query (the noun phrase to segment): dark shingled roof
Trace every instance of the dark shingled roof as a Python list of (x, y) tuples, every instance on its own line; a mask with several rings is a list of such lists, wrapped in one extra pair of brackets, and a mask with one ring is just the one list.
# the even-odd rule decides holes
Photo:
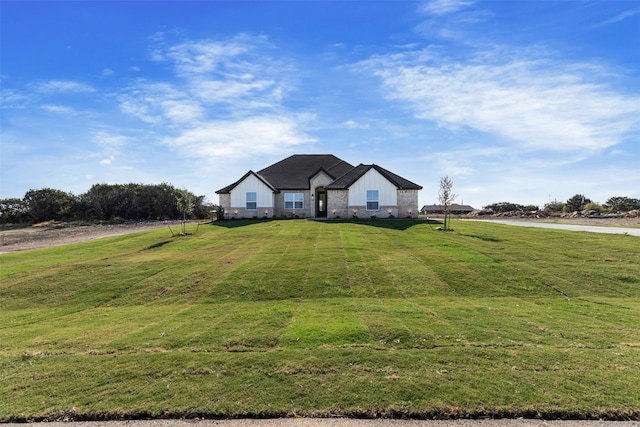
[(275, 192), (282, 190), (302, 190), (309, 189), (310, 185), (309, 180), (322, 170), (335, 180), (325, 188), (330, 189), (347, 189), (369, 170), (373, 168), (399, 189), (411, 189), (420, 190), (422, 187), (391, 172), (377, 165), (360, 165), (355, 167), (333, 155), (324, 154), (322, 155), (293, 155), (257, 172), (250, 171), (237, 181), (232, 184), (217, 191), (216, 194), (228, 194), (249, 175), (253, 174)]
[[(471, 212), (475, 209), (469, 205), (453, 204), (449, 205), (449, 210), (454, 211), (462, 211)], [(443, 210), (443, 206), (441, 205), (424, 205), (421, 210), (422, 211), (441, 211)]]
[(309, 179), (322, 170), (335, 179), (353, 169), (353, 166), (333, 155), (293, 155), (266, 168), (257, 172), (261, 176), (266, 180), (274, 187), (280, 190), (285, 189), (309, 189)]
[(328, 189), (347, 189), (361, 177), (370, 170), (374, 169), (382, 175), (399, 189), (421, 190), (422, 186), (418, 185), (375, 164), (369, 165), (360, 164), (356, 167), (333, 182), (326, 187)]

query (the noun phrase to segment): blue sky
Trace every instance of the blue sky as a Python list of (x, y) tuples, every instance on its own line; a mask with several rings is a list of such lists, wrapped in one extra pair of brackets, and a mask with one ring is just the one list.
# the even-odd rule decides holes
[(97, 183), (170, 183), (217, 202), (215, 191), (235, 181), (250, 169), (256, 171), (294, 153), (331, 153), (351, 163), (379, 164), (421, 185), (420, 204), (436, 203), (440, 176), (451, 177), (458, 202), (480, 207), (498, 201), (543, 205), (552, 200), (565, 201), (578, 192), (600, 203), (612, 196), (640, 197), (640, 4), (636, 1), (505, 1), (442, 0), (428, 1), (4, 1), (0, 2), (1, 153), (0, 197), (22, 197), (27, 190), (48, 187), (81, 194)]

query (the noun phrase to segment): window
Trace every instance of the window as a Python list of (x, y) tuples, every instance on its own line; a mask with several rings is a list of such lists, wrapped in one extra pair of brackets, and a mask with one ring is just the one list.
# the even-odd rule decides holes
[(247, 192), (246, 195), (246, 209), (249, 210), (256, 210), (257, 208), (257, 193), (255, 192)]
[(366, 198), (366, 210), (371, 211), (375, 211), (379, 210), (379, 191), (377, 190), (367, 190)]
[(303, 209), (304, 194), (302, 193), (284, 193), (284, 209)]

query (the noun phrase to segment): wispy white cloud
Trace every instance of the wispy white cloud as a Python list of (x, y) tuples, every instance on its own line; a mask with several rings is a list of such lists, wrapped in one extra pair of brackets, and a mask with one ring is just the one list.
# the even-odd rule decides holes
[(420, 10), (423, 13), (430, 15), (434, 15), (438, 16), (456, 12), (462, 9), (466, 8), (474, 3), (473, 1), (463, 0), (433, 0), (421, 5)]
[(249, 63), (233, 61), (234, 59), (245, 53), (251, 48), (247, 42), (250, 41), (243, 37), (221, 42), (201, 41), (184, 43), (170, 47), (157, 59), (168, 59), (172, 61), (176, 70), (179, 75), (188, 75), (218, 72), (222, 73), (226, 72), (237, 73), (238, 70), (247, 67), (251, 67)]
[(194, 157), (204, 156), (218, 158), (222, 157), (235, 158), (288, 152), (291, 148), (314, 141), (298, 129), (302, 118), (289, 118), (281, 116), (258, 116), (234, 121), (210, 121), (195, 128), (184, 131), (181, 135), (175, 138), (166, 138), (165, 143), (187, 156)]
[(174, 123), (182, 123), (187, 124), (195, 122), (202, 118), (204, 115), (203, 107), (186, 99), (176, 100), (167, 99), (160, 102), (160, 107), (163, 111), (164, 116)]
[(630, 94), (616, 92), (605, 83), (610, 76), (605, 71), (587, 64), (573, 64), (543, 57), (522, 56), (517, 53), (506, 55), (503, 47), (499, 56), (489, 52), (480, 52), (471, 60), (458, 61), (430, 56), (419, 51), (400, 55), (380, 56), (359, 64), (381, 79), (388, 98), (405, 102), (417, 118), (433, 121), (448, 129), (469, 128), (487, 133), (510, 143), (519, 150), (587, 151), (592, 153), (620, 143), (627, 134), (638, 127), (640, 114), (640, 103)]
[(303, 114), (293, 114), (283, 106), (283, 100), (293, 88), (291, 66), (270, 57), (265, 51), (270, 46), (266, 37), (241, 34), (221, 41), (211, 40), (186, 41), (173, 45), (167, 44), (165, 35), (155, 37), (152, 59), (165, 62), (171, 65), (175, 75), (163, 81), (139, 80), (120, 95), (120, 105), (122, 112), (156, 126), (165, 127), (172, 136), (165, 139), (165, 143), (190, 156), (195, 153), (200, 156), (219, 158), (236, 158), (264, 153), (281, 152), (289, 147), (309, 142), (310, 138), (300, 129), (310, 116)]
[(0, 88), (0, 108), (19, 108), (23, 106), (30, 99), (27, 95), (20, 91), (13, 89)]
[(340, 123), (339, 127), (343, 128), (354, 129), (367, 129), (371, 126), (367, 123), (360, 123), (356, 121), (352, 120), (348, 120), (341, 123)]
[(92, 142), (97, 146), (98, 150), (92, 153), (89, 157), (100, 158), (99, 164), (105, 166), (111, 165), (122, 152), (130, 140), (129, 137), (104, 131), (95, 131), (92, 136)]
[(622, 12), (615, 16), (600, 23), (595, 25), (594, 28), (604, 27), (612, 24), (620, 22), (626, 19), (634, 16), (640, 14), (640, 8), (635, 10), (631, 10)]
[(148, 123), (155, 124), (169, 124), (178, 123), (200, 119), (202, 113), (200, 106), (194, 101), (190, 100), (189, 94), (175, 87), (171, 83), (163, 82), (152, 82), (140, 79), (120, 95), (120, 108), (124, 113), (138, 118)]
[(198, 79), (193, 81), (192, 86), (192, 93), (206, 102), (237, 102), (243, 99), (248, 100), (255, 104), (261, 99), (260, 106), (271, 106), (280, 102), (282, 92), (278, 89), (276, 81), (271, 80), (255, 79), (251, 74), (240, 79), (226, 80), (214, 80)]
[(46, 93), (87, 93), (94, 92), (97, 90), (89, 85), (82, 83), (74, 81), (56, 80), (50, 80), (50, 81), (37, 84), (36, 86), (36, 90)]
[(68, 116), (72, 116), (76, 114), (77, 114), (77, 112), (74, 108), (67, 106), (50, 104), (46, 104), (39, 107), (43, 110), (53, 113)]

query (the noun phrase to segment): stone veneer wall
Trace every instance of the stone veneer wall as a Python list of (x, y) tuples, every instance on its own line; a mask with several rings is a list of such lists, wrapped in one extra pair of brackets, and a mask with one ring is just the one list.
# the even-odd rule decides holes
[[(374, 216), (378, 218), (386, 218), (390, 217), (401, 218), (417, 218), (419, 213), (418, 206), (418, 190), (398, 190), (398, 206), (381, 206), (378, 211), (367, 211), (365, 206), (348, 206), (348, 190), (328, 190), (328, 219), (335, 218), (349, 219), (355, 216), (359, 218), (370, 218)], [(275, 208), (260, 208), (248, 211), (243, 208), (230, 208), (230, 194), (219, 194), (219, 204), (225, 208), (225, 219), (288, 217), (296, 216), (302, 218), (315, 216), (315, 206), (311, 199), (311, 192), (307, 190), (304, 192), (304, 209), (284, 210), (284, 196), (282, 192), (275, 195)]]
[(230, 205), (231, 195), (229, 194), (219, 194), (219, 205), (223, 207), (224, 209), (224, 218), (227, 219), (229, 218)]
[(398, 206), (380, 206), (379, 210), (375, 211), (370, 211), (366, 210), (366, 206), (348, 206), (348, 190), (330, 190), (328, 193), (328, 218), (338, 218), (347, 219), (356, 217), (364, 219), (373, 217), (380, 218), (405, 218), (409, 217), (413, 218), (417, 218), (419, 213), (418, 206), (418, 190), (398, 190)]
[[(289, 218), (294, 217), (305, 218), (313, 216), (313, 208), (309, 190), (282, 190), (282, 192), (274, 194), (274, 203), (275, 206), (274, 211), (274, 217), (278, 218), (283, 217)], [(303, 209), (284, 209), (284, 193), (304, 193)]]
[(398, 202), (398, 209), (399, 207), (397, 218), (405, 218), (409, 217), (413, 218), (417, 218), (419, 213), (418, 206), (418, 190), (398, 190), (397, 196)]
[(241, 219), (264, 218), (270, 218), (274, 215), (273, 208), (265, 207), (259, 207), (255, 210), (247, 210), (243, 207), (239, 207), (231, 208), (231, 194), (219, 194), (219, 204), (225, 209), (224, 216), (225, 219)]
[(368, 219), (373, 217), (378, 218), (398, 218), (398, 208), (395, 206), (379, 206), (379, 209), (375, 211), (366, 210), (366, 206), (350, 206), (349, 209), (350, 218)]
[(266, 207), (259, 207), (255, 210), (247, 210), (244, 208), (232, 208), (228, 213), (225, 209), (225, 219), (256, 219), (273, 218), (273, 209)]
[(351, 216), (348, 212), (348, 190), (327, 190), (327, 216), (329, 219), (334, 218), (350, 218)]

